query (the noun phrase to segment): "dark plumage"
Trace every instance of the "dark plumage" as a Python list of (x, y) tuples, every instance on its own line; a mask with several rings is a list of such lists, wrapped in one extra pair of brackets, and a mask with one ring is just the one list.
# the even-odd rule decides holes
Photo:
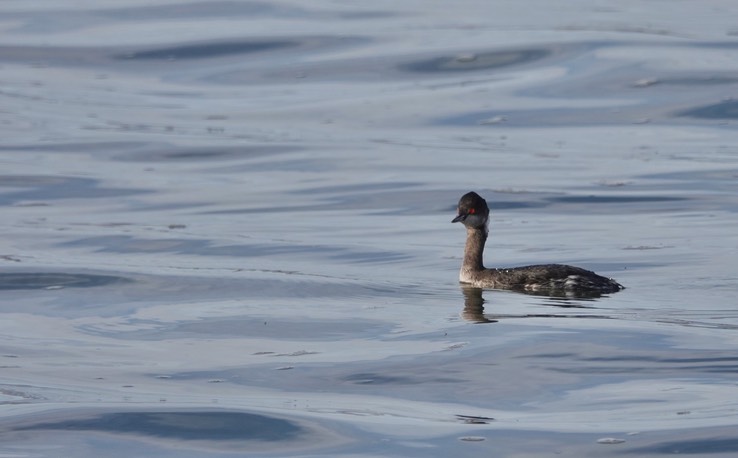
[(573, 266), (556, 264), (535, 265), (512, 268), (485, 268), (483, 264), (483, 252), (488, 233), (488, 223), (489, 209), (485, 200), (474, 192), (469, 192), (459, 200), (457, 217), (451, 222), (461, 222), (467, 229), (467, 236), (462, 266), (460, 272), (460, 282), (470, 284), (477, 287), (513, 290), (555, 296), (581, 296), (590, 297), (619, 291), (624, 287), (612, 279), (598, 275), (594, 272)]

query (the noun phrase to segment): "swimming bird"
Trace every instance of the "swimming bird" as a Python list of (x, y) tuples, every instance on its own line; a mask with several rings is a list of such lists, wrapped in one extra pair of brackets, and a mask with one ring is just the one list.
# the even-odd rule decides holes
[(459, 277), (460, 282), (481, 288), (513, 290), (539, 295), (594, 297), (618, 291), (625, 288), (614, 280), (578, 267), (559, 264), (548, 264), (509, 268), (485, 268), (483, 264), (483, 253), (488, 234), (489, 210), (486, 200), (473, 191), (462, 196), (458, 204), (457, 215), (451, 222), (460, 222), (467, 228), (467, 234), (464, 255)]

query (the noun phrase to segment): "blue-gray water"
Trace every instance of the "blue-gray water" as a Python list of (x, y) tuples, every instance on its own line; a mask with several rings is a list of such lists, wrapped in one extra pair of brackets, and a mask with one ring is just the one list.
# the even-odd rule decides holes
[[(0, 227), (0, 455), (9, 457), (412, 456), (735, 456), (738, 451), (738, 281), (736, 274), (738, 211), (738, 77), (738, 9), (732, 1), (672, 2), (511, 1), (407, 2), (120, 1), (95, 4), (42, 1), (0, 3)], [(595, 300), (560, 299), (460, 288), (457, 281), (465, 231), (451, 223), (459, 196), (471, 189), (486, 197), (493, 211), (486, 263), (502, 266), (549, 262), (572, 263), (618, 279), (627, 290)]]

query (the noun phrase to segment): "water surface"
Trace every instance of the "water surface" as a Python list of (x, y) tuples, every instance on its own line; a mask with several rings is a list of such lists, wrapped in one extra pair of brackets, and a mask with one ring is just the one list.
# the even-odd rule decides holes
[[(738, 313), (734, 229), (738, 224), (738, 138), (734, 130), (737, 44), (733, 4), (717, 0), (663, 9), (663, 4), (596, 4), (574, 0), (554, 6), (541, 1), (442, 4), (382, 2), (362, 6), (324, 2), (127, 2), (93, 8), (47, 2), (2, 5), (0, 192), (3, 240), (0, 256), (0, 404), (0, 454), (11, 456), (458, 456), (475, 455), (659, 456), (676, 453), (715, 457), (736, 455)], [(451, 223), (459, 196), (471, 189), (486, 197), (492, 210), (487, 265), (508, 266), (550, 262), (575, 264), (618, 279), (628, 289), (605, 298), (556, 298), (462, 288), (457, 281), (464, 233)]]

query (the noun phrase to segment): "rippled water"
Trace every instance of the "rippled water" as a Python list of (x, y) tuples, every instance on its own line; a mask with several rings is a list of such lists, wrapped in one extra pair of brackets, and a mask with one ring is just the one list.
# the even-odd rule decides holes
[[(736, 9), (732, 2), (712, 0), (698, 3), (543, 1), (434, 3), (420, 2), (146, 2), (131, 0), (94, 6), (46, 1), (1, 3), (0, 88), (0, 203), (3, 209), (0, 261), (0, 456), (543, 456), (660, 456), (668, 453), (733, 457), (737, 453), (738, 283), (735, 274), (738, 174)], [(456, 283), (465, 233), (451, 222), (459, 196), (471, 189), (486, 197), (493, 211), (486, 263), (499, 266), (552, 262), (575, 264), (618, 279), (628, 289), (600, 299), (563, 299), (463, 288)]]

